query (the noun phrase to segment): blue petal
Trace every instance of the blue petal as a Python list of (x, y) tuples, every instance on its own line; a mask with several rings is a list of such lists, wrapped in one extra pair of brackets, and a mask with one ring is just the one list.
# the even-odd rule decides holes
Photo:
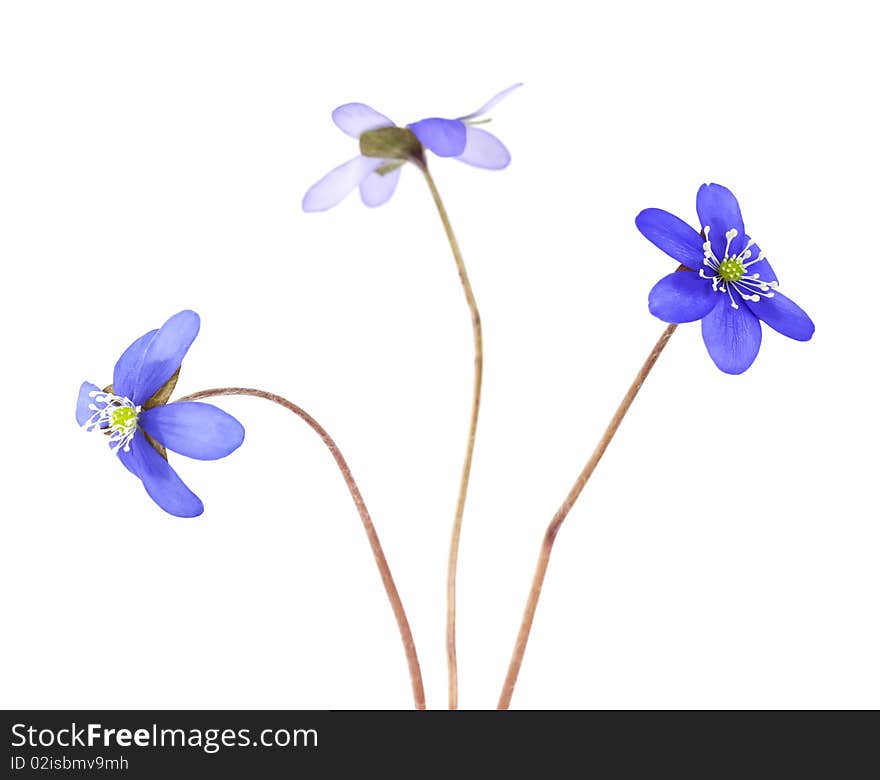
[(148, 494), (165, 512), (180, 517), (194, 517), (203, 513), (203, 503), (183, 482), (174, 470), (146, 439), (141, 431), (137, 431), (131, 445), (131, 451), (125, 455), (130, 460), (126, 464), (130, 471), (140, 477)]
[(359, 156), (339, 166), (326, 175), (309, 189), (303, 198), (302, 207), (305, 212), (314, 212), (327, 210), (338, 204), (358, 185), (377, 168), (386, 162), (380, 158), (365, 157)]
[(159, 332), (157, 328), (138, 338), (129, 346), (118, 360), (114, 368), (113, 379), (113, 393), (119, 396), (131, 399), (134, 393), (135, 383), (147, 349), (154, 336)]
[(429, 118), (407, 125), (421, 143), (440, 157), (453, 157), (461, 155), (465, 151), (466, 141), (466, 128), (463, 122), (459, 120), (436, 118)]
[(524, 84), (517, 83), (499, 92), (482, 106), (473, 112), (458, 118), (464, 120), (474, 119), (485, 114), (489, 111), (509, 94)]
[[(128, 452), (123, 449), (114, 450), (120, 461), (126, 468), (129, 472), (140, 478), (135, 466), (133, 451), (132, 453), (131, 447)], [(109, 441), (108, 445), (112, 448), (115, 447), (115, 443)], [(132, 448), (134, 445), (134, 439), (132, 442)], [(136, 433), (136, 437), (141, 434)]]
[(79, 391), (76, 408), (76, 420), (78, 425), (82, 426), (92, 417), (93, 411), (89, 408), (90, 404), (94, 404), (100, 407), (100, 404), (96, 404), (95, 399), (89, 396), (89, 392), (100, 392), (100, 387), (88, 382), (83, 382)]
[(737, 235), (731, 240), (729, 256), (739, 255), (746, 243), (743, 221), (738, 203), (732, 192), (722, 185), (714, 184), (703, 184), (697, 194), (697, 212), (700, 219), (701, 230), (709, 227), (709, 239), (716, 258), (720, 261), (724, 259), (727, 245), (726, 233), (731, 229), (736, 229)]
[(761, 345), (761, 329), (760, 322), (740, 300), (738, 309), (733, 307), (728, 296), (718, 295), (719, 301), (710, 313), (702, 319), (702, 333), (704, 342), (713, 360), (718, 368), (727, 374), (740, 374), (750, 367), (757, 355)]
[(367, 176), (360, 184), (360, 192), (363, 203), (369, 207), (377, 207), (387, 202), (393, 194), (397, 186), (402, 170), (402, 165), (383, 175), (375, 171)]
[(813, 335), (815, 327), (811, 319), (803, 310), (787, 297), (775, 291), (773, 298), (761, 298), (758, 302), (746, 301), (747, 307), (759, 318), (776, 331), (790, 338), (801, 341), (809, 341)]
[(642, 211), (636, 218), (635, 223), (639, 231), (650, 241), (663, 251), (692, 270), (697, 271), (703, 266), (704, 257), (703, 248), (703, 241), (699, 233), (681, 219), (661, 209), (650, 208)]
[(694, 271), (678, 271), (670, 274), (660, 280), (649, 293), (649, 312), (667, 323), (684, 323), (702, 319), (715, 307), (719, 293), (713, 290), (711, 281), (702, 278)]
[(505, 169), (509, 165), (511, 158), (510, 153), (501, 141), (492, 134), (479, 128), (466, 126), (466, 144), (463, 152), (455, 158), (475, 167), (493, 170)]
[(159, 443), (177, 453), (200, 460), (213, 460), (227, 456), (242, 444), (245, 433), (243, 426), (232, 416), (213, 405), (199, 402), (176, 402), (146, 410), (140, 414), (139, 422), (143, 429)]
[(339, 128), (348, 135), (354, 138), (359, 138), (362, 133), (381, 127), (394, 126), (393, 122), (387, 117), (362, 103), (349, 103), (337, 107), (332, 113), (332, 119)]
[[(131, 394), (126, 396), (136, 405), (141, 406), (152, 397), (179, 368), (187, 352), (197, 335), (200, 327), (199, 315), (190, 310), (184, 310), (174, 315), (165, 322), (148, 343), (135, 377)], [(114, 392), (118, 395), (123, 395), (117, 390), (114, 384)]]

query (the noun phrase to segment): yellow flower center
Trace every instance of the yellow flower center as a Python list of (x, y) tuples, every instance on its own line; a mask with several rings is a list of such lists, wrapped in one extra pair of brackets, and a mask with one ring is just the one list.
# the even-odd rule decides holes
[(724, 259), (719, 265), (717, 271), (718, 275), (727, 282), (739, 282), (745, 276), (746, 270), (743, 262), (737, 257)]
[(138, 415), (135, 409), (127, 405), (125, 406), (119, 406), (112, 409), (109, 414), (109, 426), (112, 431), (122, 434), (126, 433), (136, 425)]
[(137, 424), (141, 407), (135, 405), (130, 399), (116, 395), (109, 391), (94, 391), (88, 393), (92, 400), (88, 408), (92, 414), (83, 424), (83, 428), (88, 431), (97, 431), (107, 434), (113, 451), (117, 452), (121, 449), (127, 453), (130, 449), (131, 443), (137, 431)]

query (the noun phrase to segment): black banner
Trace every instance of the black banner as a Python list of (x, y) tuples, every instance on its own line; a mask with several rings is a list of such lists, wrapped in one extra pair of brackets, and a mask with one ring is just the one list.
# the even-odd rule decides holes
[(342, 772), (368, 777), (436, 776), (440, 772), (468, 777), (479, 771), (489, 777), (522, 775), (529, 764), (539, 770), (535, 777), (580, 776), (620, 777), (689, 772), (705, 777), (734, 770), (760, 776), (766, 773), (789, 773), (798, 765), (832, 776), (853, 776), (873, 741), (877, 726), (877, 713), (859, 717), (844, 713), (554, 712), (481, 712), (175, 711), (4, 711), (5, 776), (13, 778), (66, 777), (176, 778), (228, 776), (245, 778), (302, 777), (342, 777)]

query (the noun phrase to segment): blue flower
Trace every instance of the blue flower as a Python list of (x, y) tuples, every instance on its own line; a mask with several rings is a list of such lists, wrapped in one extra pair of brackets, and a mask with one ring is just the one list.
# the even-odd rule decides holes
[(108, 436), (110, 447), (129, 471), (140, 479), (151, 498), (167, 513), (180, 517), (195, 517), (203, 512), (203, 503), (183, 482), (167, 461), (165, 448), (195, 459), (212, 460), (224, 457), (240, 446), (244, 437), (244, 428), (235, 418), (215, 406), (199, 402), (177, 402), (165, 405), (176, 382), (181, 363), (199, 330), (200, 320), (196, 312), (185, 310), (173, 316), (159, 329), (150, 331), (138, 339), (121, 355), (114, 368), (113, 385), (104, 390), (86, 381), (80, 388), (76, 411), (76, 422), (88, 431), (98, 430)]
[(304, 197), (302, 205), (305, 212), (324, 211), (340, 203), (355, 187), (359, 187), (362, 200), (367, 207), (377, 207), (388, 201), (395, 191), (403, 164), (408, 160), (417, 161), (423, 157), (425, 147), (441, 157), (451, 157), (473, 166), (494, 170), (504, 169), (510, 163), (510, 154), (501, 141), (492, 134), (474, 125), (489, 121), (479, 119), (512, 91), (522, 84), (515, 84), (499, 93), (474, 112), (454, 119), (431, 117), (405, 126), (413, 145), (407, 145), (405, 136), (400, 133), (392, 135), (398, 145), (394, 154), (386, 142), (384, 156), (382, 144), (373, 144), (373, 149), (365, 148), (365, 141), (371, 132), (384, 128), (397, 128), (391, 120), (363, 103), (351, 103), (340, 106), (332, 112), (332, 119), (341, 130), (361, 143), (361, 154), (334, 169), (310, 188)]
[(779, 333), (796, 340), (807, 341), (813, 336), (814, 325), (809, 316), (792, 301), (778, 291), (778, 280), (768, 261), (753, 239), (746, 234), (738, 202), (729, 189), (717, 184), (703, 184), (697, 194), (697, 208), (702, 234), (668, 212), (658, 209), (646, 209), (636, 217), (636, 226), (646, 238), (685, 267), (661, 279), (649, 293), (649, 311), (667, 323), (680, 323), (701, 320), (703, 340), (715, 364), (727, 374), (740, 374), (750, 367), (759, 352), (762, 337), (761, 320)]

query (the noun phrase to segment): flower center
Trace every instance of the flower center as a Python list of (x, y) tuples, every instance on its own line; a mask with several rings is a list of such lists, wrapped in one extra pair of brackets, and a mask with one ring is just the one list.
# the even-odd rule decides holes
[(746, 270), (742, 261), (737, 258), (728, 258), (721, 262), (718, 268), (718, 275), (727, 282), (738, 282), (745, 276)]
[(739, 232), (733, 227), (725, 233), (726, 243), (724, 257), (720, 260), (715, 256), (709, 238), (710, 226), (704, 226), (704, 264), (710, 270), (700, 269), (699, 273), (702, 278), (711, 280), (714, 291), (728, 294), (733, 308), (740, 308), (733, 294), (735, 290), (741, 298), (748, 301), (757, 302), (762, 298), (773, 298), (779, 282), (760, 280), (760, 273), (747, 273), (747, 268), (765, 259), (763, 252), (759, 252), (758, 257), (752, 260), (751, 248), (755, 242), (751, 238), (739, 254), (730, 256), (730, 245)]
[(136, 424), (138, 413), (133, 407), (125, 405), (114, 408), (110, 413), (110, 427), (111, 431), (123, 433), (131, 429)]
[(102, 391), (91, 391), (88, 396), (94, 400), (88, 406), (93, 415), (81, 426), (90, 432), (97, 429), (109, 436), (112, 449), (115, 453), (120, 449), (128, 452), (133, 438), (137, 430), (137, 422), (141, 407), (134, 404), (130, 399)]

